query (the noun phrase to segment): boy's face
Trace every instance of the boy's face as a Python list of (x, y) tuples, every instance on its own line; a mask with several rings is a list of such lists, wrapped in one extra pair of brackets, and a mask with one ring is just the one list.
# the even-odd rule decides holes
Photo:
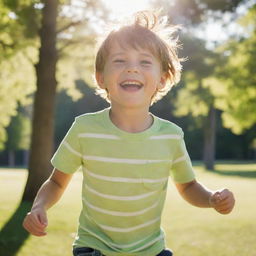
[(96, 73), (96, 78), (100, 87), (108, 91), (108, 96), (111, 102), (112, 107), (144, 107), (149, 108), (153, 96), (158, 89), (162, 89), (165, 85), (165, 76), (161, 70), (161, 66), (160, 62), (149, 50), (140, 48), (136, 49), (130, 47), (122, 48), (116, 41), (110, 49), (108, 57), (107, 57), (103, 72), (100, 73)]

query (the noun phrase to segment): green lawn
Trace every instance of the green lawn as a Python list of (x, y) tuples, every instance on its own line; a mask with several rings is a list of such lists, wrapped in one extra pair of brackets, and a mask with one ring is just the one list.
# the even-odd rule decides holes
[[(200, 164), (195, 164), (197, 179), (210, 188), (214, 189), (226, 187), (230, 189), (234, 192), (236, 199), (236, 206), (233, 212), (229, 215), (221, 215), (210, 209), (202, 209), (193, 207), (188, 204), (180, 197), (175, 189), (174, 185), (170, 181), (163, 217), (163, 227), (166, 233), (168, 247), (172, 248), (176, 256), (256, 256), (256, 164), (250, 163), (227, 163), (221, 163), (216, 165), (217, 172), (206, 172)], [(81, 206), (79, 197), (81, 190), (81, 173), (76, 173), (63, 197), (59, 203), (49, 211), (49, 221), (48, 236), (40, 238), (30, 236), (24, 242), (16, 256), (70, 256), (71, 246), (75, 234), (79, 213)], [(0, 168), (0, 227), (3, 228), (15, 210), (19, 201), (24, 188), (27, 174), (25, 170), (19, 169), (8, 169)], [(0, 250), (4, 242), (0, 240)], [(6, 237), (7, 240), (12, 238)]]

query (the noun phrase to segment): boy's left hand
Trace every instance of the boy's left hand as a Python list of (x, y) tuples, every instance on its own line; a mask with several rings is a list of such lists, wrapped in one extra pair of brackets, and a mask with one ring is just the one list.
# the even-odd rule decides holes
[(224, 189), (217, 191), (212, 194), (209, 199), (210, 206), (212, 207), (218, 212), (222, 214), (228, 214), (233, 210), (235, 203), (235, 201), (233, 193), (227, 189)]

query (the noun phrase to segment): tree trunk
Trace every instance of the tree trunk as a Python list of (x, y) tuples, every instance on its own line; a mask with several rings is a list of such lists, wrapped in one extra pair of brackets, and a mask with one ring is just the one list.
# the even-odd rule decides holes
[(56, 40), (56, 20), (57, 16), (58, 0), (43, 0), (44, 6), (42, 13), (42, 25), (39, 32), (41, 44), (39, 51), (39, 61), (35, 66), (37, 78), (37, 89), (35, 95), (33, 112), (32, 137), (30, 151), (29, 165), (28, 169), (29, 173), (23, 196), (21, 201), (33, 201), (39, 188), (48, 177), (51, 171), (50, 159), (52, 155), (54, 127), (54, 117), (55, 99), (57, 83), (55, 76), (57, 59)]
[(14, 150), (9, 150), (8, 153), (8, 166), (10, 167), (14, 167), (15, 165), (15, 154)]
[(29, 150), (23, 150), (23, 166), (26, 168), (28, 168), (29, 152)]
[(203, 161), (206, 168), (206, 169), (210, 170), (214, 170), (215, 152), (216, 129), (216, 109), (212, 106), (211, 105), (207, 116), (206, 119), (204, 127), (204, 142)]

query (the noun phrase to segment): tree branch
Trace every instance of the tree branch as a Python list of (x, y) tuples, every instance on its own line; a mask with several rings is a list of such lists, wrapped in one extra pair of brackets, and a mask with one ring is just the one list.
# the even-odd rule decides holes
[(64, 50), (68, 47), (72, 45), (74, 45), (82, 42), (82, 39), (78, 39), (76, 40), (69, 40), (58, 49), (58, 56), (61, 56)]
[(81, 21), (75, 21), (77, 22), (72, 22), (64, 26), (58, 30), (57, 31), (56, 33), (58, 34), (66, 30), (71, 27), (79, 25), (83, 22)]

